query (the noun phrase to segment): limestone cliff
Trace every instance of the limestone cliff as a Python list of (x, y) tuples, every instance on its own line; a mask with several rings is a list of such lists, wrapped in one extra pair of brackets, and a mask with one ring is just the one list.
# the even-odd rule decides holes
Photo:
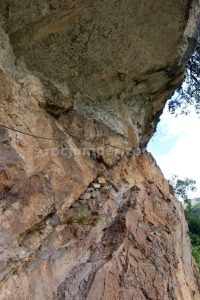
[(185, 300), (200, 299), (199, 283), (196, 268), (191, 255), (190, 243), (182, 207), (171, 193), (167, 182), (150, 154), (146, 152), (145, 147), (154, 131), (166, 101), (183, 80), (185, 64), (191, 51), (189, 41), (194, 40), (199, 19), (200, 1), (178, 0), (30, 0), (2, 0), (0, 4), (0, 293), (0, 299), (11, 300), (75, 299), (100, 300), (128, 299), (141, 300)]

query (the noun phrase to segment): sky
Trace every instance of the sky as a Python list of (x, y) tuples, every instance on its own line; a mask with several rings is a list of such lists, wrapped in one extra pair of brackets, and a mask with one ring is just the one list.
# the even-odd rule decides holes
[(182, 179), (186, 177), (196, 180), (197, 184), (197, 192), (193, 193), (188, 196), (193, 197), (200, 197), (200, 116), (196, 115), (195, 111), (191, 107), (191, 111), (188, 116), (180, 115), (176, 117), (169, 113), (167, 105), (162, 116), (156, 132), (149, 143), (148, 147), (148, 151), (152, 153), (164, 174), (167, 179), (171, 178), (172, 174), (177, 175)]

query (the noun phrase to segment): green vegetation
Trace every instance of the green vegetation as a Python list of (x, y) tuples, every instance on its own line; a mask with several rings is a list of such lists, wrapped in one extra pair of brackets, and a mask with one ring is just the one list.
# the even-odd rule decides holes
[(185, 216), (187, 221), (192, 245), (192, 252), (193, 256), (195, 259), (200, 272), (200, 205), (197, 201), (197, 204), (193, 205), (191, 200), (188, 195), (188, 192), (192, 192), (196, 191), (196, 186), (195, 188), (196, 183), (195, 181), (191, 179), (185, 178), (182, 180), (177, 177), (178, 176), (173, 176), (170, 182), (178, 199), (184, 201), (185, 206), (184, 213), (185, 211)]
[(191, 199), (189, 199), (188, 193), (191, 192), (195, 192), (196, 190), (196, 181), (195, 181), (191, 179), (187, 178), (181, 179), (177, 177), (179, 176), (173, 175), (171, 179), (170, 178), (170, 183), (172, 186), (176, 195), (179, 200), (183, 200), (183, 201), (187, 206), (187, 204), (191, 204)]
[(81, 225), (90, 225), (94, 224), (99, 221), (100, 216), (99, 216), (98, 212), (91, 212), (88, 206), (89, 205), (81, 205), (79, 211), (75, 213), (74, 213), (71, 215), (67, 215), (63, 218), (62, 223), (63, 224), (68, 224), (77, 223)]
[(200, 216), (195, 212), (194, 207), (190, 204), (188, 204), (185, 210), (185, 213), (186, 219), (188, 223), (189, 230), (192, 246), (192, 250), (193, 256), (195, 259), (200, 273)]
[(188, 62), (186, 67), (185, 78), (184, 82), (181, 87), (177, 89), (176, 97), (172, 98), (169, 103), (169, 110), (172, 114), (179, 113), (187, 115), (190, 110), (190, 106), (193, 106), (198, 114), (200, 114), (200, 86), (199, 82), (200, 74), (200, 38), (198, 38), (199, 33), (200, 35), (199, 29), (195, 37), (188, 40), (189, 45), (188, 50), (186, 54), (187, 58), (190, 58)]

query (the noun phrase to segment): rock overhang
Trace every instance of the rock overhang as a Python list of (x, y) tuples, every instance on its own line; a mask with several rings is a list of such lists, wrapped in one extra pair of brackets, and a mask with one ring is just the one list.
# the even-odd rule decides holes
[(155, 129), (154, 119), (160, 114), (166, 101), (172, 94), (178, 84), (184, 79), (184, 69), (180, 62), (187, 50), (188, 45), (187, 38), (193, 36), (197, 23), (199, 11), (198, 3), (194, 1), (182, 0), (175, 1), (171, 0), (166, 1), (162, 0), (135, 1), (129, 0), (116, 1), (112, 0), (61, 1), (51, 0), (53, 1), (39, 0), (29, 1), (7, 0), (0, 4), (1, 11), (4, 18), (4, 28), (7, 33), (15, 55), (18, 61), (24, 61), (29, 70), (44, 79), (53, 82), (62, 92), (67, 100), (74, 101), (74, 108), (88, 118), (100, 121), (115, 131), (125, 136), (134, 144), (140, 142), (146, 143)]

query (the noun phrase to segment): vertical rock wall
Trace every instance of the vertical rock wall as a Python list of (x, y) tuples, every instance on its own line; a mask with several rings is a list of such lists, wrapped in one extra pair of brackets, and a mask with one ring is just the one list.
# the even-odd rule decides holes
[(0, 176), (0, 300), (81, 299), (109, 299), (196, 300), (200, 299), (197, 271), (191, 256), (191, 249), (182, 207), (171, 193), (167, 182), (150, 154), (146, 152), (144, 146), (151, 137), (166, 101), (184, 77), (184, 67), (190, 48), (189, 40), (194, 39), (199, 16), (199, 1), (136, 1), (105, 1), (6, 0), (0, 3)]

